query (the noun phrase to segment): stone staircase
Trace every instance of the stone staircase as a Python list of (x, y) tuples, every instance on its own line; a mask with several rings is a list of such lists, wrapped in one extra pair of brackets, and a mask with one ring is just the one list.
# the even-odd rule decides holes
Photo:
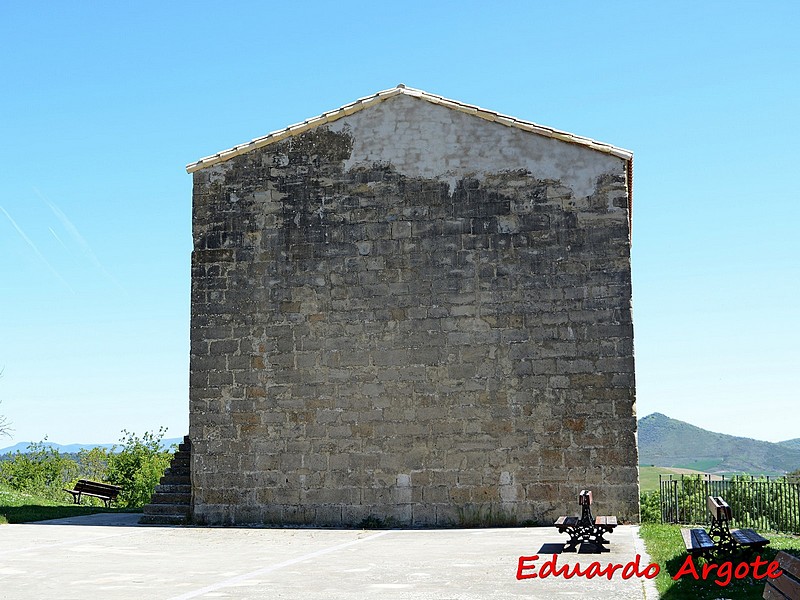
[(139, 524), (168, 525), (184, 525), (190, 523), (191, 511), (191, 484), (190, 471), (191, 443), (188, 436), (184, 436), (184, 441), (180, 444), (153, 495), (150, 503), (144, 507), (144, 515), (139, 519)]

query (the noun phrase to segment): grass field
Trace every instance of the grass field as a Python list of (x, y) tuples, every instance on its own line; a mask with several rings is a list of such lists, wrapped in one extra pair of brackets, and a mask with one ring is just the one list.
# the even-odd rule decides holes
[(681, 465), (681, 466), (689, 469), (696, 470), (703, 472), (714, 470), (718, 470), (722, 463), (721, 459), (705, 459), (703, 460), (697, 460)]
[(667, 475), (696, 474), (704, 474), (700, 471), (686, 468), (669, 467), (639, 466), (640, 482), (640, 488), (641, 492), (657, 491), (659, 488), (659, 475), (669, 476)]
[(54, 500), (17, 491), (11, 489), (4, 484), (0, 482), (0, 524), (30, 522), (104, 512), (116, 512), (116, 509), (106, 509), (100, 506), (74, 505), (66, 492), (64, 501)]
[[(706, 580), (696, 580), (689, 575), (683, 576), (676, 581), (672, 579), (680, 570), (687, 557), (679, 525), (642, 524), (640, 532), (652, 560), (659, 564), (661, 570), (656, 579), (656, 584), (662, 600), (710, 600), (722, 598), (733, 600), (756, 600), (762, 598), (764, 584), (763, 580), (756, 581), (751, 575), (739, 580), (732, 578), (726, 586), (723, 578), (719, 584), (714, 576)], [(781, 535), (770, 533), (761, 533), (770, 540), (770, 544), (757, 554), (764, 560), (772, 561), (778, 550), (784, 550), (796, 556), (800, 556), (800, 537)], [(735, 566), (742, 562), (750, 562), (756, 557), (752, 556), (747, 558), (731, 558)], [(694, 565), (702, 563), (705, 559), (694, 559)], [(712, 562), (728, 560), (728, 558), (720, 558)], [(699, 567), (698, 572), (703, 572)]]

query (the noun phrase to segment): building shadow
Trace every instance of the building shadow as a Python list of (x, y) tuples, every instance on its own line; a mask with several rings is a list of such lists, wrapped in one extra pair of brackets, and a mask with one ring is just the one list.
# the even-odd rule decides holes
[[(44, 511), (45, 518), (38, 518), (32, 521), (26, 514), (24, 510), (32, 507), (10, 507), (4, 511), (10, 523), (30, 525), (60, 525), (83, 526), (124, 527), (139, 527), (138, 520), (142, 517), (142, 512), (129, 512), (101, 510), (75, 514), (75, 512), (65, 514), (54, 511), (52, 515)], [(18, 513), (13, 508), (21, 508), (24, 509)], [(38, 508), (53, 508), (51, 507), (34, 507)]]
[(610, 549), (604, 546), (595, 544), (588, 542), (582, 542), (576, 547), (568, 547), (567, 544), (561, 543), (546, 543), (542, 545), (539, 551), (540, 554), (559, 554), (566, 553), (589, 554), (600, 554), (610, 552)]

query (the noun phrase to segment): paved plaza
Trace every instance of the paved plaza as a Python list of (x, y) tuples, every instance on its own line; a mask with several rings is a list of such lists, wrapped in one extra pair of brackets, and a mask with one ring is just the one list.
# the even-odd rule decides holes
[[(79, 598), (188, 600), (194, 598), (253, 599), (454, 599), (557, 598), (653, 600), (657, 597), (652, 581), (634, 576), (625, 580), (618, 569), (610, 581), (605, 577), (557, 577), (517, 579), (519, 556), (540, 556), (525, 565), (537, 567), (558, 551), (566, 536), (551, 528), (399, 530), (347, 530), (343, 529), (154, 527), (137, 525), (138, 514), (102, 514), (36, 523), (0, 526), (0, 598), (6, 600), (75, 599)], [(642, 569), (650, 562), (635, 526), (621, 526), (610, 536), (609, 553), (559, 553), (557, 566), (580, 562), (583, 569), (598, 560), (602, 565), (627, 563), (639, 555)], [(527, 575), (538, 572), (536, 568), (522, 571)]]

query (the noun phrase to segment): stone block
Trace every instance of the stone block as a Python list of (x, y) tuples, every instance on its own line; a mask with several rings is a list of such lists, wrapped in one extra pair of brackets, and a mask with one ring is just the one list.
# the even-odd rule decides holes
[(409, 221), (396, 221), (391, 224), (391, 237), (394, 239), (399, 239), (410, 238), (412, 235), (412, 223)]

